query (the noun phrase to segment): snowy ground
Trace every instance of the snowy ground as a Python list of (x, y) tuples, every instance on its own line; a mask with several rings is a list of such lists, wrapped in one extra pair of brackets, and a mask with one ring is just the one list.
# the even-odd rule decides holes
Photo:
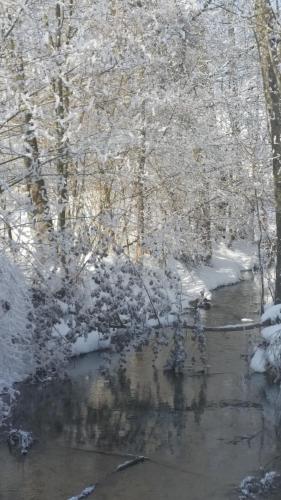
[(183, 297), (183, 307), (188, 306), (189, 302), (199, 297), (201, 290), (205, 290), (206, 295), (211, 297), (211, 291), (219, 287), (234, 284), (240, 281), (241, 271), (251, 270), (257, 264), (256, 247), (251, 244), (243, 242), (237, 242), (231, 249), (222, 243), (216, 245), (214, 249), (213, 256), (210, 265), (189, 270), (178, 262), (176, 267), (181, 278)]
[[(73, 343), (72, 348), (72, 355), (77, 356), (91, 352), (108, 348), (110, 344), (110, 339), (104, 339), (103, 335), (96, 331), (91, 331), (85, 336), (80, 337)], [(63, 319), (60, 323), (56, 323), (53, 328), (53, 336), (55, 337), (60, 336), (64, 337), (68, 334), (70, 329)]]

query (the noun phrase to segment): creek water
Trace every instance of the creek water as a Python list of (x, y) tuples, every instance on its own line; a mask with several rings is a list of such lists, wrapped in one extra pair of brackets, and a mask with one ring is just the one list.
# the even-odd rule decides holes
[[(99, 483), (92, 497), (98, 500), (205, 500), (239, 499), (237, 488), (244, 477), (261, 469), (281, 471), (280, 448), (281, 395), (279, 387), (270, 385), (264, 376), (249, 373), (247, 357), (258, 332), (212, 332), (207, 334), (204, 347), (187, 332), (186, 343), (188, 354), (186, 369), (182, 376), (168, 376), (162, 371), (168, 354), (168, 347), (162, 350), (153, 369), (153, 351), (149, 345), (141, 352), (127, 353), (126, 371), (112, 370), (110, 377), (105, 378), (98, 372), (102, 354), (94, 353), (73, 361), (69, 367), (69, 380), (41, 386), (24, 386), (14, 414), (14, 425), (33, 432), (36, 438), (35, 444), (26, 457), (10, 452), (4, 442), (0, 445), (0, 500), (66, 500), (93, 483)], [(258, 319), (259, 289), (254, 280), (248, 279), (233, 286), (214, 291), (212, 308), (202, 313), (202, 321), (210, 325), (237, 323), (243, 318)], [(117, 465), (126, 461), (126, 454), (145, 455), (151, 459), (117, 473), (112, 473)], [(281, 492), (275, 492), (275, 498), (281, 498)]]

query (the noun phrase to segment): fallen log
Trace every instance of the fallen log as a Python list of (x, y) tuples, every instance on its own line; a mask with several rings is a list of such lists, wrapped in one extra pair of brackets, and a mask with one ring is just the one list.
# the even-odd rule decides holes
[[(262, 327), (267, 325), (258, 322), (254, 322), (256, 323), (249, 323), (233, 324), (216, 326), (200, 325), (200, 329), (203, 331), (210, 332), (222, 331), (220, 332), (242, 331), (246, 331)], [(184, 328), (188, 328), (193, 330), (198, 327), (198, 325), (190, 324), (183, 322), (182, 325)]]

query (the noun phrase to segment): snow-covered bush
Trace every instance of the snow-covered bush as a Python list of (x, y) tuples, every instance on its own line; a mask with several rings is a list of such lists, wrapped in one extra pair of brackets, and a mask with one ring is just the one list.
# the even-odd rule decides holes
[[(135, 263), (122, 253), (113, 252), (109, 255), (97, 254), (89, 259), (77, 282), (67, 290), (64, 298), (56, 303), (65, 310), (53, 329), (53, 337), (61, 337), (73, 344), (72, 353), (79, 354), (78, 343), (83, 352), (87, 352), (87, 342), (91, 351), (97, 337), (104, 343), (110, 336), (117, 349), (121, 350), (130, 342), (136, 347), (146, 341), (152, 327), (166, 324), (170, 314), (178, 312), (180, 305), (180, 294), (179, 279), (175, 273), (160, 268), (151, 258), (147, 258), (140, 264)], [(87, 340), (81, 343), (81, 337)]]
[(261, 333), (263, 340), (256, 348), (253, 356), (251, 360), (251, 367), (254, 371), (259, 373), (270, 372), (274, 377), (276, 381), (281, 379), (281, 374), (281, 305), (277, 304), (267, 308), (261, 319), (262, 323), (270, 325), (262, 328)]
[[(108, 243), (101, 240), (99, 245), (85, 256), (82, 262), (73, 258), (68, 270), (68, 278), (60, 276), (59, 272), (50, 274), (44, 279), (48, 284), (44, 291), (34, 290), (36, 352), (43, 361), (41, 367), (62, 366), (67, 356), (83, 354), (94, 350), (107, 348), (111, 342), (120, 352), (129, 344), (137, 349), (146, 343), (151, 333), (157, 329), (157, 335), (154, 335), (153, 349), (156, 356), (162, 344), (168, 344), (167, 330), (156, 327), (178, 324), (174, 332), (174, 345), (165, 368), (181, 372), (186, 358), (184, 337), (180, 327), (181, 312), (187, 307), (192, 299), (196, 299), (203, 289), (208, 295), (210, 289), (238, 281), (241, 269), (250, 268), (254, 259), (252, 246), (249, 252), (242, 251), (241, 246), (235, 252), (223, 246), (217, 247), (216, 257), (212, 262), (212, 266), (202, 266), (195, 269), (188, 269), (178, 260), (171, 258), (164, 263), (150, 255), (146, 255), (137, 263), (124, 253), (123, 249), (112, 243), (108, 252)], [(40, 352), (44, 352), (44, 358), (40, 357)], [(199, 336), (200, 342), (204, 338)]]
[(25, 431), (21, 429), (13, 429), (9, 432), (7, 441), (10, 449), (11, 450), (14, 448), (18, 450), (22, 455), (27, 455), (28, 451), (32, 446), (34, 442), (34, 440), (31, 432)]
[[(83, 260), (73, 259), (70, 263), (67, 276), (61, 272), (61, 268), (46, 270), (41, 281), (33, 285), (34, 326), (33, 333), (36, 368), (36, 372), (40, 379), (44, 379), (66, 365), (65, 361), (70, 357), (100, 349), (108, 348), (110, 344), (118, 352), (124, 352), (128, 345), (137, 349), (146, 344), (150, 335), (158, 327), (174, 322), (182, 307), (183, 294), (181, 278), (173, 260), (165, 266), (152, 256), (146, 255), (137, 263), (125, 254), (122, 248), (112, 243), (109, 251), (108, 242), (101, 239), (99, 244), (85, 255)], [(158, 330), (154, 344), (157, 353), (163, 342), (163, 330)]]
[[(34, 361), (32, 345), (32, 328), (31, 319), (32, 309), (31, 298), (23, 275), (18, 267), (10, 262), (7, 257), (2, 254), (0, 257), (0, 393), (5, 399), (13, 383), (22, 380), (33, 372), (34, 368)], [(0, 406), (0, 418), (1, 416), (1, 404)], [(4, 407), (2, 402), (2, 409)]]
[(263, 477), (249, 476), (245, 477), (242, 481), (240, 485), (240, 491), (239, 500), (243, 500), (260, 498), (260, 495), (264, 495), (268, 494), (272, 492), (276, 489), (280, 489), (280, 474), (274, 471), (270, 471), (265, 473)]

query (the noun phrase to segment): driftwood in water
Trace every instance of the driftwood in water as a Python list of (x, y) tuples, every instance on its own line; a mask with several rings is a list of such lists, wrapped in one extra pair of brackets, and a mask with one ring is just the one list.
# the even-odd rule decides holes
[[(108, 474), (106, 476), (102, 481), (99, 481), (94, 484), (90, 486), (85, 488), (78, 496), (74, 496), (68, 499), (69, 500), (81, 500), (87, 497), (92, 495), (96, 490), (96, 487), (104, 482), (107, 478), (113, 474), (113, 473), (122, 471), (132, 466), (150, 459), (148, 457), (140, 456), (132, 456), (135, 457), (130, 460), (123, 463), (116, 467), (116, 469), (112, 471)], [(79, 451), (92, 451), (95, 453), (98, 451), (94, 450), (87, 450), (79, 449)], [(104, 452), (100, 452), (105, 454), (109, 454), (111, 453)], [(118, 454), (118, 456), (123, 456), (120, 454)], [(131, 455), (126, 455), (129, 456)]]
[(131, 460), (125, 462), (117, 466), (116, 470), (114, 471), (118, 472), (122, 471), (126, 469), (139, 463), (141, 463), (149, 459), (146, 457), (142, 456), (138, 456)]
[(74, 496), (68, 499), (69, 500), (81, 500), (85, 498), (90, 496), (95, 490), (96, 489), (96, 485), (92, 485), (90, 486), (85, 488), (78, 496)]
[[(261, 322), (256, 322), (254, 323), (246, 323), (231, 325), (214, 326), (200, 325), (200, 329), (202, 329), (202, 331), (207, 331), (214, 332), (219, 331), (224, 332), (239, 331), (243, 331), (250, 330), (261, 327), (266, 325), (259, 323)], [(184, 322), (182, 324), (183, 327), (193, 329), (198, 328), (198, 326), (194, 325), (186, 324), (188, 323)]]

